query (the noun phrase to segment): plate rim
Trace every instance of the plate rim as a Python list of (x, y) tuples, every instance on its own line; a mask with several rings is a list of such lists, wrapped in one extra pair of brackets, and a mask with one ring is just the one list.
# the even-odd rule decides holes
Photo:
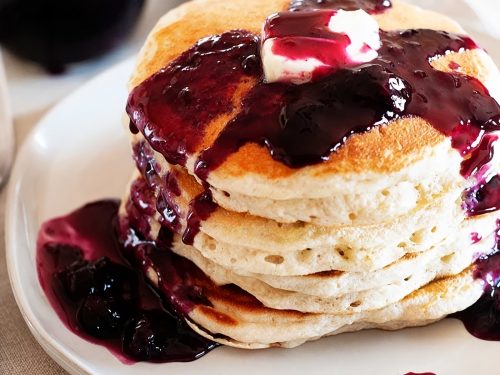
[(22, 284), (20, 280), (21, 275), (18, 271), (19, 261), (15, 255), (19, 247), (16, 240), (19, 227), (21, 210), (19, 206), (22, 202), (20, 188), (26, 172), (23, 167), (29, 160), (33, 150), (32, 146), (38, 131), (50, 125), (50, 118), (81, 92), (100, 81), (106, 76), (110, 76), (122, 69), (133, 69), (137, 56), (132, 55), (95, 76), (84, 84), (74, 90), (63, 99), (55, 104), (31, 129), (28, 135), (23, 141), (17, 152), (6, 189), (5, 222), (4, 226), (5, 234), (5, 251), (7, 272), (11, 289), (18, 308), (31, 333), (46, 353), (65, 370), (71, 374), (78, 374), (93, 375), (80, 363), (80, 361), (69, 353), (65, 346), (55, 340), (43, 326), (35, 315), (23, 292)]

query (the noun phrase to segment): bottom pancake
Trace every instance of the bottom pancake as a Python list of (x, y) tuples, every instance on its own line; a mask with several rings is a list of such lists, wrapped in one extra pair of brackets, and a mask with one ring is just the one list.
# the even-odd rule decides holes
[(322, 314), (306, 313), (290, 310), (279, 310), (266, 307), (253, 296), (234, 285), (218, 285), (214, 282), (189, 260), (173, 253), (170, 249), (173, 240), (172, 233), (164, 229), (156, 242), (150, 241), (134, 228), (130, 227), (126, 216), (122, 216), (120, 222), (120, 236), (125, 246), (126, 256), (134, 262), (164, 298), (199, 333), (215, 341), (228, 345), (243, 348), (262, 348), (274, 346), (291, 347), (325, 336), (368, 328), (393, 329), (423, 325), (436, 321), (452, 313), (465, 309), (479, 299), (483, 292), (483, 282), (473, 278), (473, 267), (469, 268), (457, 275), (432, 282), (400, 300), (381, 309), (349, 314)]

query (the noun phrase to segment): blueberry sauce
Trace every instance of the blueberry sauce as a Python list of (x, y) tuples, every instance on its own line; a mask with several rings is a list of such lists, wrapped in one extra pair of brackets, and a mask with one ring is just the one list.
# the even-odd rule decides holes
[(475, 244), (479, 243), (482, 239), (482, 237), (479, 233), (475, 232), (474, 232), (470, 234), (470, 236), (471, 244)]
[(321, 9), (326, 9), (339, 10), (341, 9), (350, 11), (360, 9), (362, 9), (371, 14), (384, 12), (389, 9), (392, 5), (390, 0), (293, 0), (289, 8), (292, 11), (305, 11)]
[[(135, 179), (130, 187), (130, 198), (126, 203), (125, 209), (130, 213), (131, 220), (134, 220), (133, 225), (141, 230), (142, 233), (149, 233), (151, 228), (150, 226), (149, 217), (152, 217), (155, 213), (155, 207), (152, 203), (155, 199), (154, 192), (147, 183), (145, 179), (141, 178), (142, 179)], [(138, 211), (137, 207), (141, 207), (141, 211)]]
[[(184, 165), (188, 155), (193, 153), (202, 140), (207, 127), (212, 120), (223, 114), (231, 114), (234, 110), (233, 96), (239, 84), (243, 81), (262, 79), (262, 69), (260, 61), (260, 41), (258, 37), (245, 31), (232, 31), (203, 39), (173, 62), (142, 84), (135, 88), (128, 101), (127, 108), (133, 132), (140, 131), (144, 134), (154, 149), (163, 154), (170, 163)], [(349, 0), (351, 1), (295, 1), (290, 5), (290, 10), (331, 9), (364, 9), (369, 12), (381, 11), (391, 6), (389, 1)], [(274, 90), (283, 91), (281, 87), (274, 88), (269, 85), (271, 106), (281, 105), (272, 99), (280, 99), (273, 95)], [(204, 167), (202, 159), (198, 163), (200, 169)], [(339, 35), (340, 40), (346, 38)]]
[(457, 70), (461, 68), (461, 65), (454, 61), (451, 61), (448, 65), (449, 68), (453, 70)]
[(198, 195), (190, 204), (189, 212), (187, 216), (187, 220), (186, 229), (182, 237), (182, 239), (185, 244), (192, 245), (194, 241), (194, 237), (199, 233), (202, 221), (207, 220), (214, 211), (216, 210), (217, 206), (213, 201), (211, 191), (207, 188), (204, 192)]
[[(498, 140), (498, 135), (494, 134), (487, 134), (483, 131), (479, 131), (471, 126), (468, 126), (455, 130), (455, 133), (460, 132), (462, 134), (456, 134), (453, 138), (455, 147), (460, 150), (464, 159), (461, 166), (461, 174), (466, 178), (474, 176), (478, 179), (484, 179), (485, 175), (489, 172), (488, 164), (493, 160), (495, 144)], [(471, 145), (469, 143), (471, 139), (476, 139), (475, 144)]]
[(464, 192), (464, 206), (470, 215), (478, 215), (495, 211), (500, 209), (500, 177), (498, 174), (483, 180), (478, 184), (471, 187)]
[(170, 229), (175, 232), (179, 232), (181, 228), (180, 216), (180, 210), (178, 206), (175, 202), (175, 198), (180, 196), (181, 192), (178, 185), (174, 174), (169, 172), (164, 176), (164, 184), (159, 189), (159, 195), (156, 207), (162, 218), (162, 224), (166, 225)]
[[(131, 187), (131, 195), (132, 199), (143, 192), (144, 203), (140, 205), (135, 204), (131, 209), (135, 210), (139, 206), (151, 207), (154, 212), (154, 205), (151, 203), (156, 199), (156, 209), (161, 215), (161, 223), (165, 225), (173, 231), (178, 232), (181, 228), (179, 208), (175, 202), (175, 198), (181, 195), (175, 176), (171, 173), (167, 173), (163, 178), (160, 175), (160, 168), (154, 158), (153, 153), (144, 142), (140, 142), (134, 145), (133, 156), (137, 168), (144, 179), (135, 180)], [(134, 223), (134, 226), (139, 228), (144, 233), (149, 233), (141, 223)], [(138, 217), (143, 221), (145, 220), (140, 215), (135, 214), (131, 217)], [(153, 197), (155, 192), (158, 192), (158, 198)], [(151, 216), (151, 212), (143, 212), (149, 216)], [(127, 206), (131, 203), (127, 201)]]
[[(143, 234), (127, 224), (121, 223), (121, 235), (124, 240), (124, 250), (128, 257), (144, 273), (154, 272), (158, 279), (157, 289), (168, 301), (177, 315), (184, 316), (188, 314), (198, 305), (212, 307), (211, 303), (208, 299), (205, 294), (209, 289), (215, 288), (215, 284), (200, 270), (192, 263), (188, 260), (176, 255), (169, 250), (170, 244), (164, 244), (160, 245), (161, 241), (148, 241), (143, 239)], [(162, 228), (160, 236), (171, 238), (171, 232), (167, 229)]]
[(133, 157), (137, 168), (141, 173), (141, 174), (146, 180), (150, 186), (155, 187), (161, 186), (160, 170), (160, 166), (156, 162), (152, 152), (146, 146), (143, 142), (141, 142), (134, 145), (133, 153)]
[(218, 167), (244, 144), (253, 142), (267, 147), (273, 158), (291, 167), (300, 167), (317, 163), (328, 159), (331, 153), (338, 149), (350, 135), (366, 131), (375, 126), (406, 116), (419, 116), (425, 118), (442, 133), (450, 136), (460, 133), (453, 141), (455, 147), (461, 152), (472, 153), (476, 150), (469, 150), (476, 141), (478, 135), (473, 132), (461, 132), (461, 128), (471, 128), (490, 132), (499, 129), (500, 107), (479, 81), (462, 75), (442, 72), (434, 69), (429, 63), (429, 59), (444, 52), (476, 47), (470, 39), (442, 32), (427, 30), (412, 30), (403, 32), (381, 32), (382, 47), (377, 59), (360, 67), (340, 70), (326, 78), (301, 85), (285, 84), (260, 84), (254, 87), (243, 101), (242, 110), (224, 129), (212, 146), (201, 154), (196, 172), (200, 178), (206, 179), (210, 171)]
[[(119, 244), (116, 231), (118, 201), (102, 201), (87, 205), (67, 216), (48, 221), (41, 228), (37, 244), (37, 266), (40, 283), (53, 307), (60, 318), (71, 331), (89, 341), (106, 347), (124, 363), (132, 363), (138, 361), (165, 362), (185, 362), (199, 358), (215, 347), (214, 343), (203, 338), (192, 331), (168, 303), (164, 304), (154, 290), (146, 284), (142, 276), (123, 257), (124, 250)], [(126, 208), (135, 224), (145, 217), (133, 216), (139, 212), (133, 210), (133, 206), (148, 212), (151, 208), (143, 205), (145, 189), (137, 189)], [(140, 186), (140, 182), (136, 182), (134, 186)], [(142, 230), (150, 230), (141, 225)]]
[[(134, 181), (131, 187), (131, 200), (133, 204), (130, 208), (133, 212), (131, 217), (138, 217), (138, 223), (133, 223), (136, 228), (140, 229), (142, 233), (149, 233), (149, 230), (145, 230), (144, 217), (148, 217), (152, 216), (150, 212), (144, 211), (142, 216), (136, 213), (137, 206), (135, 197), (142, 191), (144, 191), (143, 200), (150, 207), (154, 207), (154, 192), (156, 191), (158, 195), (156, 202), (156, 210), (161, 214), (160, 223), (175, 233), (182, 234), (183, 242), (192, 246), (195, 237), (199, 232), (201, 223), (209, 217), (217, 207), (212, 198), (212, 194), (208, 186), (205, 186), (205, 190), (193, 199), (189, 206), (189, 210), (186, 216), (186, 226), (183, 232), (181, 220), (182, 214), (176, 200), (181, 194), (175, 171), (167, 172), (162, 180), (158, 168), (151, 167), (155, 162), (153, 156), (147, 146), (144, 142), (138, 142), (134, 148), (134, 157), (137, 167), (144, 179), (139, 179), (139, 181)], [(127, 207), (131, 204), (129, 200)]]
[[(127, 110), (135, 127), (145, 134), (155, 150), (163, 154), (170, 163), (183, 165), (190, 154), (202, 140), (205, 128), (214, 118), (233, 111), (233, 96), (240, 82), (244, 79), (260, 76), (260, 66), (257, 62), (259, 47), (258, 37), (243, 31), (234, 31), (200, 40), (195, 46), (134, 90), (127, 105)], [(259, 66), (258, 70), (254, 71), (254, 66)], [(176, 128), (181, 123), (182, 127)]]

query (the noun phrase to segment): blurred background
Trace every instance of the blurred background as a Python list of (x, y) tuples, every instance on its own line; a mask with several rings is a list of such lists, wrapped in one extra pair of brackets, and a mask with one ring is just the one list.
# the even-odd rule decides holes
[(0, 40), (13, 116), (18, 119), (45, 111), (57, 101), (100, 72), (124, 59), (137, 53), (148, 33), (162, 14), (183, 1), (153, 0), (0, 0)]

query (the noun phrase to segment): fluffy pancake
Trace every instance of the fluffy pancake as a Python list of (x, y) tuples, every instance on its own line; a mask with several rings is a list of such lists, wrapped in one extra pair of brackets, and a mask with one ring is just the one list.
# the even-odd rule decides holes
[[(275, 288), (253, 277), (239, 275), (205, 258), (193, 247), (184, 245), (181, 241), (176, 241), (171, 248), (174, 252), (190, 260), (215, 282), (220, 285), (234, 284), (256, 297), (264, 305), (273, 309), (286, 310), (292, 309), (297, 311), (314, 313), (345, 314), (379, 309), (396, 302), (434, 280), (455, 275), (460, 273), (471, 265), (472, 260), (479, 255), (488, 255), (493, 247), (494, 238), (491, 236), (478, 243), (462, 247), (459, 251), (450, 253), (441, 257), (437, 256), (426, 264), (415, 262), (413, 273), (405, 278), (400, 279), (393, 282), (384, 278), (384, 274), (376, 276), (380, 272), (373, 272), (377, 278), (385, 281), (381, 285), (371, 289), (358, 291), (354, 285), (352, 287), (355, 291), (339, 289), (336, 294), (326, 297), (320, 297), (312, 295), (313, 291), (302, 293)], [(362, 279), (357, 287), (361, 289), (365, 287)], [(329, 276), (323, 275), (324, 282), (328, 282)], [(366, 279), (371, 278), (371, 273), (363, 275)], [(337, 276), (333, 273), (331, 278), (335, 280)]]
[[(250, 142), (245, 144), (204, 177), (195, 173), (198, 156), (210, 148), (244, 106), (241, 101), (258, 83), (256, 77), (249, 76), (236, 81), (230, 91), (229, 110), (204, 118), (204, 123), (186, 122), (187, 129), (169, 128), (167, 133), (153, 133), (148, 122), (131, 137), (138, 168), (120, 211), (121, 229), (135, 234), (125, 236), (131, 252), (147, 277), (199, 333), (216, 341), (243, 348), (278, 346), (291, 347), (323, 336), (368, 328), (396, 329), (427, 324), (473, 304), (482, 294), (483, 281), (474, 279), (474, 260), (491, 252), (498, 228), (497, 211), (471, 217), (465, 212), (464, 191), (500, 166), (495, 158), (486, 162), (482, 171), (464, 179), (463, 160), (453, 137), (442, 133), (426, 119), (411, 115), (387, 122), (351, 136), (323, 162), (294, 168), (273, 158), (266, 147)], [(131, 90), (163, 67), (170, 74), (168, 64), (191, 47), (201, 38), (237, 29), (259, 34), (266, 16), (287, 9), (290, 1), (196, 0), (185, 4), (163, 17), (148, 38), (130, 83)], [(456, 71), (477, 79), (494, 93), (500, 80), (500, 73), (486, 53), (471, 45), (443, 56), (423, 56), (426, 71), (447, 80), (448, 89), (469, 78), (434, 73)], [(458, 25), (444, 16), (395, 1), (394, 6), (386, 12), (375, 16), (383, 31), (420, 28), (464, 32)], [(154, 150), (160, 144), (180, 139), (180, 135), (194, 131), (198, 141), (193, 150), (181, 141), (179, 145), (186, 156), (176, 161)], [(156, 87), (160, 114), (175, 76), (163, 81)], [(426, 78), (424, 71), (410, 70), (410, 74)], [(148, 102), (150, 97), (142, 84), (139, 90)], [(131, 116), (132, 122), (142, 116), (141, 109)], [(172, 72), (184, 65), (175, 62)], [(392, 33), (390, 38), (399, 38), (402, 34)]]
[[(327, 162), (296, 170), (290, 168), (271, 158), (267, 150), (255, 144), (248, 144), (229, 157), (223, 165), (211, 173), (208, 180), (211, 185), (218, 190), (252, 196), (276, 199), (288, 199), (314, 197), (328, 197), (340, 191), (345, 195), (345, 187), (364, 186), (361, 182), (377, 181), (380, 173), (390, 178), (390, 174), (405, 174), (404, 169), (434, 152), (433, 147), (451, 148), (450, 141), (422, 119), (414, 118), (377, 128), (367, 134), (352, 136), (340, 150), (332, 155)], [(243, 29), (259, 33), (264, 19), (272, 13), (286, 8), (288, 1), (274, 1), (234, 2), (228, 5), (221, 1), (198, 0), (184, 5), (165, 16), (152, 31), (138, 60), (138, 66), (131, 80), (130, 87), (135, 86), (167, 64), (201, 38), (233, 29)], [(395, 1), (394, 7), (385, 13), (376, 16), (382, 28), (387, 30), (425, 27), (458, 32), (463, 31), (457, 24), (443, 16)], [(498, 72), (490, 71), (492, 65), (486, 56), (476, 50), (445, 57), (441, 63), (432, 62), (444, 70), (450, 70), (446, 62), (453, 58), (465, 72), (486, 81)], [(188, 159), (187, 169), (192, 174), (197, 153), (212, 143), (232, 114), (227, 114), (211, 123), (197, 149)], [(235, 93), (234, 103), (238, 103), (247, 90), (244, 86)], [(459, 162), (456, 158), (447, 165), (455, 171)]]
[[(201, 223), (200, 232), (195, 236), (193, 245), (207, 258), (218, 264), (242, 274), (257, 273), (280, 276), (303, 275), (331, 270), (357, 272), (363, 272), (383, 268), (407, 254), (422, 252), (447, 241), (456, 241), (466, 244), (470, 242), (470, 233), (478, 233), (485, 237), (494, 231), (497, 216), (494, 214), (466, 219), (460, 207), (460, 199), (452, 194), (441, 197), (422, 209), (387, 223), (362, 227), (356, 226), (344, 227), (322, 227), (298, 222), (290, 224), (283, 224), (267, 219), (229, 211), (219, 207), (205, 220)], [(176, 231), (181, 234), (186, 230), (186, 217), (189, 213), (190, 202), (200, 193), (201, 189), (194, 179), (180, 169), (176, 169), (175, 176), (181, 192), (180, 196), (170, 195), (170, 206), (175, 207), (179, 225)], [(159, 228), (160, 214), (156, 213), (151, 221), (151, 237), (156, 238)], [(156, 197), (160, 191), (154, 191)]]
[[(411, 210), (417, 210), (445, 192), (453, 190), (458, 196), (469, 183), (460, 174), (462, 158), (445, 136), (438, 142), (431, 142), (418, 130), (431, 127), (421, 118), (404, 118), (376, 128), (369, 132), (352, 136), (340, 150), (332, 155), (328, 162), (293, 170), (267, 156), (270, 164), (277, 163), (282, 168), (289, 168), (290, 173), (273, 177), (269, 175), (273, 169), (265, 157), (252, 165), (254, 158), (248, 155), (242, 156), (238, 162), (240, 171), (233, 176), (223, 176), (219, 183), (219, 176), (234, 157), (257, 145), (246, 145), (237, 153), (230, 156), (227, 162), (211, 173), (208, 180), (215, 200), (219, 205), (231, 211), (247, 213), (285, 223), (300, 221), (326, 226), (341, 225), (366, 225), (384, 222), (406, 214)], [(488, 55), (482, 49), (452, 54), (433, 60), (433, 65), (440, 70), (450, 71), (449, 63), (453, 61), (461, 66), (460, 71), (477, 78), (489, 87), (495, 82), (500, 82), (500, 74)], [(172, 168), (161, 154), (146, 145), (160, 173), (165, 174)], [(141, 133), (132, 137), (133, 147), (138, 147), (146, 142)], [(195, 157), (187, 162), (187, 171), (192, 174)], [(407, 146), (407, 142), (419, 142), (418, 152)], [(335, 164), (327, 171), (317, 172), (331, 163)], [(264, 170), (264, 175), (254, 171), (255, 166)], [(397, 144), (397, 152), (391, 147), (392, 143)]]

